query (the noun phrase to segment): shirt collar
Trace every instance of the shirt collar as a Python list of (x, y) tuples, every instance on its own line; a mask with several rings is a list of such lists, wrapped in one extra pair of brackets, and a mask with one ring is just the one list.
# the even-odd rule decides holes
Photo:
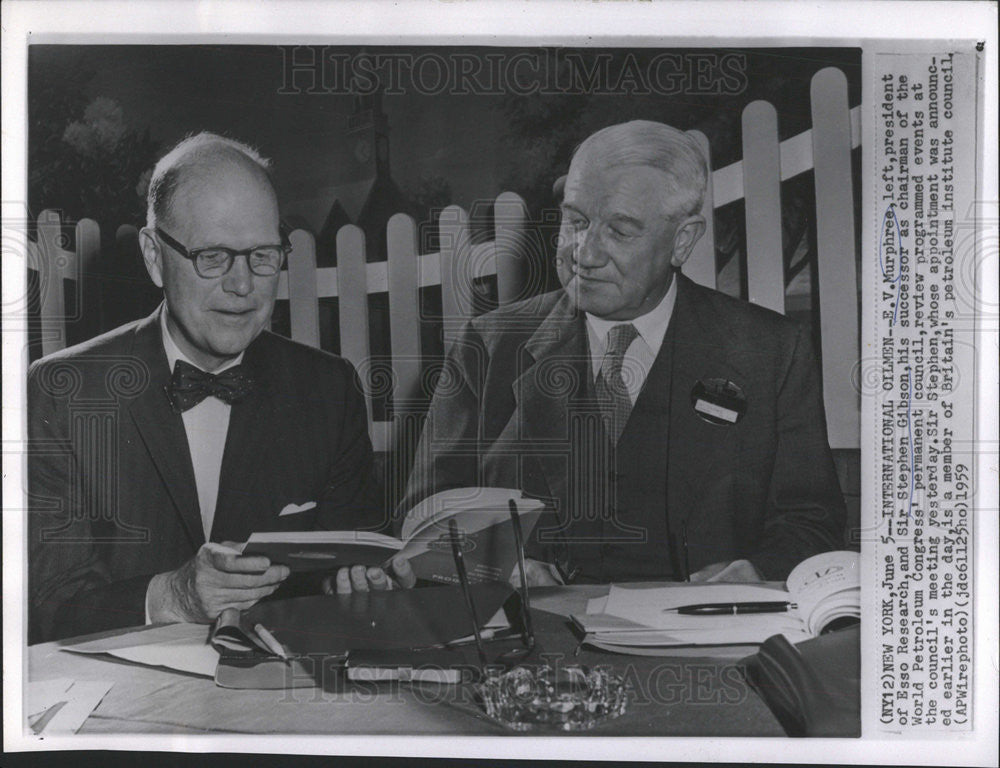
[(599, 359), (603, 356), (607, 341), (608, 332), (613, 326), (630, 323), (638, 330), (639, 335), (652, 351), (655, 357), (658, 353), (670, 322), (676, 301), (677, 287), (677, 280), (675, 275), (667, 292), (657, 306), (647, 313), (629, 321), (607, 320), (586, 312), (586, 321), (591, 334), (592, 341), (596, 341), (599, 346), (595, 347), (595, 356)]
[[(196, 364), (185, 355), (175, 342), (168, 328), (166, 320), (168, 310), (165, 303), (160, 314), (160, 327), (169, 370), (173, 371), (177, 360), (181, 360), (203, 371), (202, 366)], [(245, 353), (241, 352), (235, 359), (227, 363), (211, 373), (217, 374), (241, 363)]]

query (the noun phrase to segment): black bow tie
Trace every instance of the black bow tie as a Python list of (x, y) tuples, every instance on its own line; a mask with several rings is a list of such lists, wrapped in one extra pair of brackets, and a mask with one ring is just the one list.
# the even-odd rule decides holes
[(197, 405), (211, 395), (230, 405), (240, 402), (253, 390), (254, 380), (247, 372), (244, 366), (238, 365), (228, 369), (217, 375), (203, 371), (179, 359), (175, 364), (171, 379), (165, 389), (172, 408), (176, 413), (181, 413)]

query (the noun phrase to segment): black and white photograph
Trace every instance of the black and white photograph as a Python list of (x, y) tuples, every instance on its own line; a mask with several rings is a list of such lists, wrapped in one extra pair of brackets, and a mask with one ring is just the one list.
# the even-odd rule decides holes
[[(866, 762), (864, 744), (903, 743), (918, 763), (917, 738), (974, 737), (967, 750), (936, 759), (989, 765), (996, 718), (988, 661), (996, 652), (995, 614), (996, 511), (995, 409), (976, 407), (997, 371), (983, 367), (981, 344), (996, 346), (996, 252), (995, 151), (985, 164), (991, 97), (975, 37), (905, 44), (846, 36), (732, 37), (652, 35), (634, 3), (631, 34), (569, 35), (547, 14), (543, 34), (388, 34), (373, 12), (344, 35), (323, 28), (277, 33), (257, 6), (257, 34), (207, 31), (4, 35), (23, 63), (20, 112), (4, 114), (4, 152), (19, 138), (18, 193), (4, 193), (5, 670), (5, 749), (156, 749), (276, 753), (680, 759), (675, 736), (703, 759), (726, 759), (721, 737), (768, 738), (735, 759)], [(651, 751), (623, 752), (624, 737), (657, 737)]]

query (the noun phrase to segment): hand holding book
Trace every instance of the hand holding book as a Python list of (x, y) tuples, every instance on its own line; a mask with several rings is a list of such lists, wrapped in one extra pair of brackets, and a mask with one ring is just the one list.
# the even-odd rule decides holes
[(520, 491), (514, 489), (477, 487), (451, 489), (434, 494), (409, 511), (403, 523), (400, 538), (362, 531), (266, 532), (254, 533), (243, 548), (243, 554), (265, 555), (272, 563), (286, 564), (293, 572), (330, 571), (344, 567), (351, 569), (330, 584), (335, 590), (366, 591), (388, 588), (390, 582), (381, 580), (386, 574), (403, 585), (404, 574), (386, 565), (399, 557), (408, 561), (416, 578), (439, 583), (457, 583), (451, 545), (450, 520), (456, 521), (471, 583), (508, 580), (516, 561), (516, 549), (510, 518), (509, 501), (516, 500), (524, 538), (529, 537), (544, 507), (540, 501), (523, 497)]
[(205, 623), (211, 621), (227, 608), (245, 609), (274, 592), (290, 573), (288, 566), (273, 563), (265, 556), (242, 556), (240, 544), (210, 542), (201, 546), (196, 555), (175, 570), (155, 575), (147, 588), (146, 604), (150, 621), (159, 623), (183, 621), (197, 623)]
[(410, 589), (416, 584), (416, 576), (408, 560), (400, 555), (396, 555), (383, 567), (358, 565), (340, 568), (335, 575), (326, 577), (323, 581), (323, 590), (325, 594), (349, 594), (353, 592), (378, 591), (396, 588)]

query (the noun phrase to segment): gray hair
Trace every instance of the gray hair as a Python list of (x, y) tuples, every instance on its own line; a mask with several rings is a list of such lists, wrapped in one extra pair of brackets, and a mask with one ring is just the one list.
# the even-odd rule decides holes
[(574, 150), (574, 159), (585, 151), (593, 151), (602, 164), (609, 166), (651, 166), (665, 173), (672, 182), (667, 194), (676, 199), (676, 213), (684, 217), (700, 212), (706, 191), (708, 170), (705, 156), (695, 139), (686, 133), (663, 123), (644, 120), (635, 120), (606, 127), (589, 136)]
[(173, 198), (184, 174), (203, 165), (208, 161), (215, 161), (226, 156), (240, 156), (256, 165), (270, 178), (270, 162), (249, 145), (214, 133), (204, 131), (184, 138), (157, 162), (151, 177), (147, 194), (147, 227), (156, 227), (158, 221), (169, 217), (172, 208)]

